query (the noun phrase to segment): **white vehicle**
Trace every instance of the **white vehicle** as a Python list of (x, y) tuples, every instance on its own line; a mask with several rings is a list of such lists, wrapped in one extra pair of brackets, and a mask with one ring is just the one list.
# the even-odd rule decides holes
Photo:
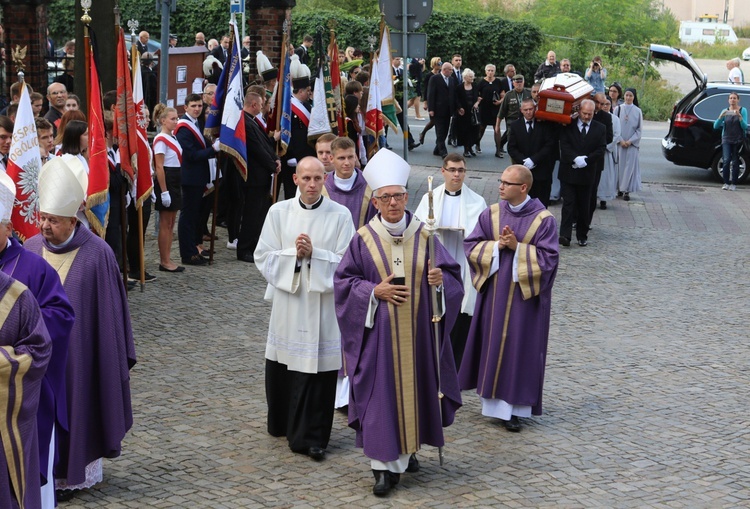
[(686, 44), (702, 42), (714, 44), (718, 39), (730, 44), (738, 43), (738, 39), (732, 27), (725, 23), (719, 23), (716, 16), (705, 15), (698, 18), (698, 21), (682, 21), (680, 25), (679, 34), (681, 43)]
[(749, 47), (743, 51), (742, 55), (742, 59), (746, 61), (750, 60), (750, 47)]

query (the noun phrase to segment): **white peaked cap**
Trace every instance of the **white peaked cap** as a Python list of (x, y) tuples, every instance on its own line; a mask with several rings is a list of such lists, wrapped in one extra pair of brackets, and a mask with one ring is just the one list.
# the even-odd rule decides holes
[(84, 196), (84, 200), (88, 192), (88, 170), (87, 168), (78, 156), (71, 154), (63, 154), (61, 157), (75, 175), (83, 190)]
[(292, 78), (301, 77), (301, 66), (303, 65), (300, 61), (298, 55), (294, 54), (290, 58), (290, 62), (289, 71)]
[(75, 217), (85, 197), (85, 193), (78, 178), (68, 164), (61, 158), (55, 158), (44, 164), (39, 174), (38, 197), (40, 212), (65, 217)]
[(259, 50), (256, 53), (257, 58), (256, 65), (258, 70), (261, 74), (266, 71), (271, 70), (273, 67), (268, 57), (264, 55), (263, 51)]
[(396, 185), (406, 187), (408, 181), (410, 170), (409, 164), (402, 158), (389, 149), (380, 149), (376, 153), (368, 162), (364, 170), (363, 175), (369, 186), (374, 191), (383, 187)]
[(15, 182), (4, 172), (0, 170), (0, 222), (5, 223), (10, 220), (15, 200), (16, 190)]

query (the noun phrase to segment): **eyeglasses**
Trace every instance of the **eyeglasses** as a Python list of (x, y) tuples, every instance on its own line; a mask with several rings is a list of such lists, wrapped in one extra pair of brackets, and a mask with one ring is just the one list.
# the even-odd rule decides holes
[(500, 183), (500, 187), (514, 186), (518, 186), (525, 185), (522, 183), (517, 183), (509, 182), (501, 180)]
[(456, 173), (461, 174), (466, 172), (466, 169), (464, 168), (443, 168), (446, 172), (451, 173)]
[(49, 92), (49, 95), (67, 95), (67, 91), (51, 91), (53, 92)]
[(385, 205), (390, 203), (391, 199), (393, 199), (397, 202), (403, 201), (407, 193), (396, 193), (394, 194), (387, 194), (379, 196), (375, 196), (381, 203)]

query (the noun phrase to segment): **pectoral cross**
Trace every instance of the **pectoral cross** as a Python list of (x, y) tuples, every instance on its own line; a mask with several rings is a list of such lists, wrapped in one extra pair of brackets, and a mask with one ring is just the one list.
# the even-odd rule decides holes
[(399, 259), (401, 258), (396, 258), (393, 263), (398, 266), (399, 265), (403, 262)]

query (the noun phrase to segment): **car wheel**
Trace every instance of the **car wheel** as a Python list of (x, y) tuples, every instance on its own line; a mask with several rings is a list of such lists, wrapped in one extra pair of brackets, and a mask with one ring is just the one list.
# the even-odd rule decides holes
[[(738, 178), (738, 183), (742, 183), (749, 178), (750, 174), (748, 170), (748, 162), (750, 158), (746, 152), (741, 152), (739, 155), (740, 168)], [(720, 151), (714, 158), (711, 168), (715, 177), (718, 181), (723, 181), (722, 173), (723, 163), (723, 157)]]

